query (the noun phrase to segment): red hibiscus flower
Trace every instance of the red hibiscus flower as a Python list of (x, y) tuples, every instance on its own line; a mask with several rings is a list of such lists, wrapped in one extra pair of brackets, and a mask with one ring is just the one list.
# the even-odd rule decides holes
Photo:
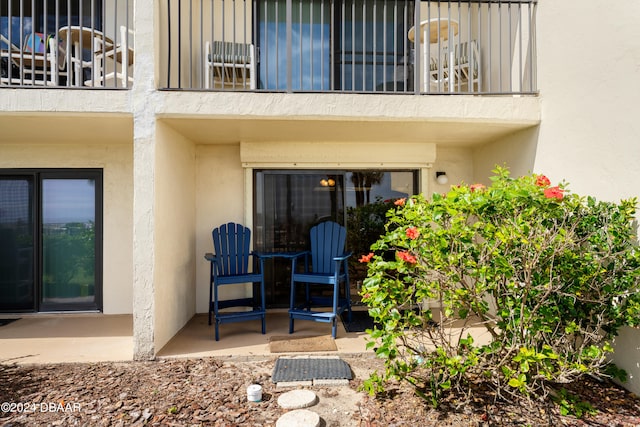
[(411, 239), (413, 240), (417, 238), (420, 234), (419, 230), (415, 227), (411, 227), (406, 230), (406, 236)]
[(399, 198), (401, 199), (397, 199), (394, 203), (394, 205), (399, 206), (403, 206), (405, 204), (406, 198)]
[(374, 253), (370, 252), (370, 253), (366, 255), (362, 255), (360, 259), (359, 260), (360, 263), (366, 263), (370, 262), (370, 261), (374, 255)]
[(483, 191), (486, 187), (482, 184), (478, 183), (479, 184), (474, 184), (470, 185), (470, 188), (471, 192), (479, 191)]
[(418, 260), (414, 256), (409, 253), (405, 251), (398, 251), (397, 254), (398, 258), (399, 258), (404, 261), (411, 264), (415, 264)]
[(545, 197), (560, 200), (564, 199), (563, 198), (563, 190), (561, 189), (557, 186), (553, 187), (547, 188), (544, 191), (544, 193)]
[(549, 179), (549, 178), (544, 175), (538, 175), (535, 183), (537, 186), (545, 188), (549, 186), (551, 183)]

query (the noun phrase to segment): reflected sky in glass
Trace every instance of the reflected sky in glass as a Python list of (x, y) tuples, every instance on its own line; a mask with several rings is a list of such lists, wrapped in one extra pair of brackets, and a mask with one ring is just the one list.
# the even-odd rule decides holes
[(47, 179), (43, 181), (43, 223), (46, 224), (77, 222), (85, 223), (91, 221), (95, 221), (95, 181), (84, 179)]
[[(330, 75), (329, 62), (329, 24), (304, 23), (292, 26), (292, 90), (320, 90), (328, 88)], [(264, 30), (260, 32), (261, 38), (261, 46), (267, 46), (263, 51), (269, 53), (269, 60), (263, 60), (260, 70), (261, 87), (267, 89), (285, 90), (287, 86), (287, 68), (284, 64), (287, 56), (286, 47), (286, 24), (282, 22), (270, 22), (262, 25), (266, 28), (266, 35)]]

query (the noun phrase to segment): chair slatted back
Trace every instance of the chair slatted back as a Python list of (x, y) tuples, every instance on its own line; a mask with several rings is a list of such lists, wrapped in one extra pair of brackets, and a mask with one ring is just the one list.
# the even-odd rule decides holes
[(438, 63), (438, 59), (432, 56), (430, 58), (430, 71), (437, 71), (439, 66)]
[(222, 41), (214, 41), (213, 44), (212, 61), (216, 63), (239, 64), (251, 64), (251, 52), (250, 54), (251, 45), (247, 44)]
[(468, 42), (466, 41), (455, 45), (454, 56), (456, 60), (456, 64), (468, 64), (472, 63), (477, 69), (477, 65), (479, 58), (477, 44), (476, 40), (472, 40)]
[(314, 273), (331, 274), (335, 273), (336, 263), (333, 258), (344, 254), (346, 239), (346, 230), (343, 226), (331, 221), (326, 221), (313, 227), (310, 232), (312, 266)]
[(251, 232), (249, 228), (231, 222), (222, 225), (212, 231), (213, 240), (216, 258), (217, 271), (219, 275), (223, 276), (247, 274), (250, 255)]
[[(472, 61), (477, 63), (479, 57), (477, 43), (476, 39), (469, 41), (464, 41), (453, 44), (454, 59), (455, 65), (466, 64), (470, 63)], [(442, 48), (442, 61), (445, 68), (449, 66), (449, 49), (447, 45)], [(437, 69), (437, 58), (431, 57), (431, 66), (435, 66)]]

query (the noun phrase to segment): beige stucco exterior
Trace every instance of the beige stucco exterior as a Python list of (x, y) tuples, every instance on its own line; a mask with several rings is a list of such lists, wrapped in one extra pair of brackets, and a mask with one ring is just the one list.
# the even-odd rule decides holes
[(197, 258), (195, 251), (195, 180), (196, 176), (195, 147), (193, 143), (159, 123), (157, 131), (156, 173), (155, 188), (155, 234), (157, 242), (154, 260), (156, 266), (153, 283), (154, 293), (155, 330), (154, 343), (161, 348), (176, 332), (174, 325), (184, 325), (195, 313), (195, 266)]
[[(343, 152), (350, 166), (371, 168), (390, 166), (420, 169), (422, 192), (446, 191), (447, 187), (435, 183), (435, 171), (446, 171), (452, 185), (458, 182), (486, 182), (496, 164), (507, 164), (515, 175), (533, 172), (546, 174), (554, 182), (566, 180), (575, 192), (613, 201), (638, 195), (640, 184), (640, 135), (637, 100), (640, 95), (640, 50), (639, 1), (625, 0), (604, 4), (595, 0), (541, 0), (537, 8), (537, 72), (538, 96), (406, 96), (402, 95), (245, 93), (155, 90), (159, 79), (158, 63), (167, 55), (159, 48), (157, 1), (135, 0), (134, 4), (135, 50), (135, 85), (129, 91), (44, 89), (0, 89), (0, 168), (95, 167), (104, 169), (104, 313), (132, 313), (134, 321), (134, 355), (138, 359), (152, 358), (195, 313), (207, 312), (209, 266), (202, 256), (212, 250), (210, 229), (227, 221), (250, 223), (252, 216), (252, 167), (306, 168), (333, 167), (340, 163), (336, 157), (315, 155), (323, 150)], [(637, 362), (640, 332), (626, 329), (617, 341), (616, 362), (632, 374), (628, 387), (640, 394), (640, 369)]]
[(103, 255), (105, 268), (103, 275), (103, 302), (105, 314), (119, 314), (132, 312), (132, 243), (132, 202), (133, 198), (132, 149), (131, 141), (113, 141), (109, 144), (99, 143), (92, 143), (88, 135), (86, 140), (75, 143), (51, 140), (31, 140), (17, 139), (12, 142), (7, 141), (0, 144), (0, 168), (103, 168), (104, 211), (109, 213), (104, 217), (104, 226)]
[[(213, 228), (221, 224), (229, 222), (245, 223), (244, 207), (246, 202), (242, 196), (244, 189), (244, 175), (243, 170), (240, 166), (240, 149), (239, 144), (223, 144), (219, 145), (199, 145), (196, 152), (196, 175), (195, 188), (198, 195), (196, 203), (196, 231), (195, 242), (196, 254), (195, 258), (196, 274), (196, 310), (200, 313), (208, 312), (209, 284), (208, 278), (210, 273), (209, 263), (204, 260), (204, 253), (213, 252), (213, 246), (211, 234)], [(222, 289), (226, 298), (241, 297), (238, 289)], [(219, 187), (219, 191), (211, 191), (211, 187)]]

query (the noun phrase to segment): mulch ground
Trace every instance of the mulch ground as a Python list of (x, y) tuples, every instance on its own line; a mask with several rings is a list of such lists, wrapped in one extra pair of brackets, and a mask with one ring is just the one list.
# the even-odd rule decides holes
[[(6, 364), (0, 365), (0, 426), (60, 425), (113, 426), (147, 425), (160, 426), (273, 426), (285, 411), (277, 406), (277, 398), (282, 392), (269, 380), (275, 360), (234, 362), (208, 358), (204, 359), (177, 359), (147, 362), (64, 364), (26, 366)], [(390, 385), (385, 396), (372, 397), (356, 390), (368, 372), (383, 369), (380, 360), (363, 357), (346, 358), (356, 376), (349, 384), (349, 395), (328, 389), (316, 390), (335, 405), (321, 414), (324, 426), (514, 426), (640, 426), (640, 399), (615, 384), (587, 379), (571, 385), (572, 391), (580, 395), (580, 399), (589, 402), (597, 412), (582, 419), (561, 415), (557, 407), (538, 402), (495, 402), (490, 394), (479, 391), (469, 404), (459, 408), (454, 401), (446, 402), (437, 410), (428, 406), (409, 389), (397, 384)], [(249, 405), (246, 400), (246, 386), (252, 382), (263, 385), (263, 401)]]

